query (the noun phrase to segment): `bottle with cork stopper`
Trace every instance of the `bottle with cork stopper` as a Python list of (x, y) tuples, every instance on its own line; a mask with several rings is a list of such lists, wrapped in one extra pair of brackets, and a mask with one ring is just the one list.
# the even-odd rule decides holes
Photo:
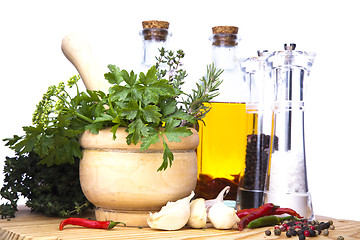
[(212, 43), (212, 61), (216, 68), (224, 70), (220, 77), (223, 81), (219, 88), (219, 95), (213, 99), (210, 105), (211, 108), (204, 119), (205, 124), (201, 123), (199, 125), (200, 144), (197, 150), (198, 158), (198, 181), (196, 191), (197, 196), (207, 199), (214, 198), (224, 187), (228, 186), (232, 187), (225, 199), (230, 200), (235, 202), (239, 179), (239, 174), (243, 172), (245, 155), (246, 137), (249, 132), (248, 127), (249, 115), (246, 111), (246, 103), (249, 97), (249, 92), (248, 85), (242, 75), (237, 55), (239, 38), (238, 33), (238, 27), (234, 26), (216, 26), (212, 28), (212, 35), (210, 39)]
[(145, 71), (152, 66), (156, 64), (157, 60), (155, 59), (160, 55), (159, 49), (166, 48), (168, 38), (172, 34), (168, 31), (170, 23), (166, 21), (152, 20), (147, 21), (143, 21), (142, 24), (143, 29), (139, 32), (143, 39), (143, 49), (141, 65), (141, 71)]

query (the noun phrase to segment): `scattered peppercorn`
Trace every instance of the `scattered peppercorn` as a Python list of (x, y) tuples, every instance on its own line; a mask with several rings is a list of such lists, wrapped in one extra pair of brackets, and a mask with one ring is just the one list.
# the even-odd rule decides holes
[(271, 231), (270, 230), (266, 230), (265, 233), (265, 235), (270, 236), (271, 235)]
[(299, 237), (299, 240), (305, 240), (306, 238), (304, 234), (301, 234), (297, 237)]
[(288, 231), (291, 236), (296, 236), (297, 234), (297, 232), (293, 229), (291, 229)]
[(281, 230), (278, 228), (274, 230), (274, 234), (277, 236), (280, 236), (281, 234)]
[(315, 237), (316, 235), (316, 234), (315, 230), (311, 229), (309, 230), (310, 236), (311, 237)]
[[(334, 227), (332, 219), (327, 222), (321, 222), (313, 220), (314, 221), (309, 221), (305, 219), (300, 219), (302, 220), (296, 219), (298, 220), (287, 220), (282, 223), (282, 224), (274, 226), (274, 233), (276, 236), (280, 236), (281, 232), (285, 232), (286, 235), (289, 239), (293, 236), (298, 236), (300, 240), (304, 240), (308, 237), (315, 237), (321, 234), (325, 236), (329, 236), (329, 229), (332, 230), (336, 228)], [(336, 240), (344, 240), (341, 236)]]
[(344, 240), (344, 237), (342, 236), (340, 236), (336, 239), (339, 240)]

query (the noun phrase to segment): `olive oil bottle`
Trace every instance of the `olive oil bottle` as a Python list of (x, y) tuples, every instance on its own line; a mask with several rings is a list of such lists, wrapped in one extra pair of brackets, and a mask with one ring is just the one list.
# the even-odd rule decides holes
[(238, 34), (238, 28), (233, 26), (218, 26), (212, 28), (213, 32), (212, 39), (212, 52), (213, 62), (216, 68), (225, 70), (220, 77), (223, 81), (219, 88), (220, 94), (209, 104), (211, 109), (203, 120), (206, 124), (199, 122), (199, 130), (200, 142), (197, 150), (198, 162), (198, 181), (196, 191), (196, 196), (208, 199), (215, 198), (222, 189), (227, 186), (231, 187), (229, 194), (224, 198), (235, 202), (238, 185), (240, 175), (244, 173), (246, 138), (254, 129), (253, 124), (255, 115), (246, 113), (246, 102), (249, 96), (249, 87), (242, 75), (239, 65), (237, 56)]

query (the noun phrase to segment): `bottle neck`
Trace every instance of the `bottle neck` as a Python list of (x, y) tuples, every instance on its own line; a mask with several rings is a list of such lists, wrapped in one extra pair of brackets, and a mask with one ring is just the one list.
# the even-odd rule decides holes
[(143, 40), (143, 48), (142, 61), (142, 65), (149, 67), (153, 66), (157, 62), (156, 57), (158, 57), (160, 55), (159, 48), (160, 50), (163, 46), (165, 49), (166, 45), (166, 42), (164, 41), (147, 40)]
[(236, 50), (237, 52), (237, 47), (235, 46), (217, 46), (213, 45), (212, 48), (212, 60), (217, 68), (223, 69), (226, 70), (231, 70), (237, 68), (237, 55)]

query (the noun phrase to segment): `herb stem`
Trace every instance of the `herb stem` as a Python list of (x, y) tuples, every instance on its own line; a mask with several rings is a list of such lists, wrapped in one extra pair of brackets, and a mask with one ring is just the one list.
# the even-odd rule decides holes
[(81, 119), (91, 124), (91, 123), (95, 122), (93, 120), (75, 111), (74, 110), (74, 114)]

